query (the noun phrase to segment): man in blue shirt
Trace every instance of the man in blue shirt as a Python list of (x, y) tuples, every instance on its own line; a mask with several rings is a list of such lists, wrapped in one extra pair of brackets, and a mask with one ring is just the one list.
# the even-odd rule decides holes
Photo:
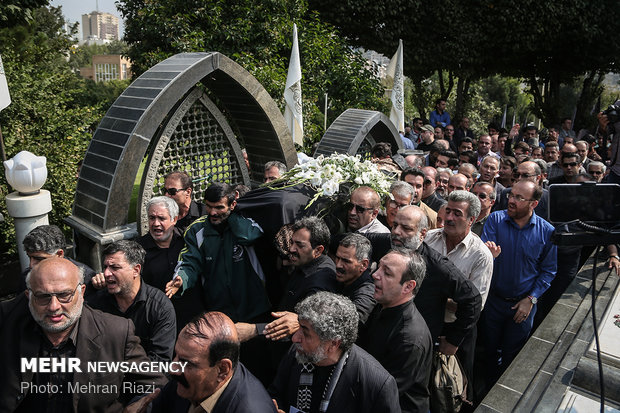
[(548, 288), (556, 273), (557, 263), (557, 247), (551, 243), (550, 238), (554, 228), (548, 222), (536, 215), (534, 211), (542, 194), (542, 188), (533, 182), (522, 180), (515, 183), (509, 195), (507, 210), (492, 213), (487, 220), (481, 237), (487, 244), (496, 257), (490, 290), (483, 314), (483, 328), (486, 338), (486, 351), (490, 354), (488, 384), (492, 385), (512, 361), (528, 339), (533, 324), (537, 301)]
[(445, 127), (451, 123), (449, 112), (445, 111), (446, 107), (446, 99), (437, 99), (435, 103), (435, 110), (431, 112), (430, 117), (430, 123), (433, 127), (440, 126)]

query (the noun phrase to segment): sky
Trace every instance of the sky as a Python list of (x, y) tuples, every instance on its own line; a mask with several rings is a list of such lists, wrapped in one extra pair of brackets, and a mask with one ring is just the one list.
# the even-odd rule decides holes
[[(97, 4), (98, 2), (99, 11), (113, 14), (119, 17), (120, 21), (120, 31), (122, 36), (124, 30), (124, 26), (122, 21), (120, 12), (116, 9), (115, 0), (50, 0), (50, 5), (55, 7), (62, 6), (63, 15), (64, 15), (66, 19), (72, 22), (79, 22), (81, 26), (81, 18), (82, 14), (87, 14), (93, 11), (97, 10)], [(82, 39), (82, 35), (80, 26), (78, 33), (80, 39)]]

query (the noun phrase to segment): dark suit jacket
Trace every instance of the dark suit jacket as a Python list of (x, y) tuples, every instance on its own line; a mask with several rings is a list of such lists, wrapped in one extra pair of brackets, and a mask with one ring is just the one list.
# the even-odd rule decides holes
[[(118, 393), (93, 392), (85, 394), (73, 393), (73, 412), (118, 412), (122, 410), (122, 405), (138, 394), (130, 393), (123, 393), (123, 382), (147, 385), (154, 384), (158, 386), (165, 384), (165, 377), (159, 373), (88, 372), (87, 361), (107, 361), (150, 362), (134, 333), (134, 326), (130, 320), (93, 310), (84, 304), (78, 328), (76, 347), (76, 357), (81, 360), (80, 367), (82, 371), (73, 373), (73, 383), (100, 385), (117, 385)], [(20, 382), (32, 382), (33, 372), (20, 373), (20, 358), (38, 358), (42, 340), (38, 326), (32, 317), (28, 308), (28, 300), (23, 293), (13, 300), (0, 303), (0, 363), (4, 372), (0, 375), (0, 413), (12, 412), (16, 409), (27, 394), (21, 394)]]
[[(221, 395), (211, 413), (276, 413), (275, 406), (261, 383), (240, 363), (239, 363), (228, 386)], [(153, 403), (151, 413), (186, 413), (190, 405), (190, 401), (182, 398), (176, 393), (177, 385), (176, 381), (171, 381), (163, 388), (161, 393)]]

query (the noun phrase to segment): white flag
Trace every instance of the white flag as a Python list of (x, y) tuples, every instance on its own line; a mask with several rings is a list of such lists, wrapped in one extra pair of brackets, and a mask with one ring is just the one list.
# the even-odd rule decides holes
[(284, 97), (286, 104), (284, 116), (288, 127), (292, 135), (294, 142), (303, 147), (303, 127), (302, 104), (301, 81), (301, 71), (297, 32), (297, 28), (294, 23), (293, 32), (293, 43), (285, 89), (284, 93)]
[(402, 40), (399, 39), (399, 46), (387, 69), (387, 77), (393, 79), (393, 84), (391, 96), (392, 106), (390, 113), (390, 119), (396, 127), (398, 131), (404, 132), (404, 87), (403, 64), (403, 53)]
[(4, 109), (11, 104), (11, 100), (10, 96), (7, 82), (4, 69), (2, 62), (1, 55), (0, 57), (0, 111)]

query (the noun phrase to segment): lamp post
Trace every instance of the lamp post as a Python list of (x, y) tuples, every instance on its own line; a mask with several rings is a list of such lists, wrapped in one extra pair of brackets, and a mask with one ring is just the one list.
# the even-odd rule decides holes
[(10, 216), (14, 218), (14, 223), (16, 231), (16, 237), (22, 271), (29, 266), (29, 259), (23, 248), (23, 239), (33, 229), (41, 225), (45, 225), (49, 223), (47, 214), (52, 210), (50, 191), (40, 189), (47, 179), (46, 157), (42, 156), (37, 156), (27, 151), (21, 151), (11, 159), (4, 161), (5, 173), (8, 183), (17, 191), (8, 194), (6, 198), (7, 210)]

